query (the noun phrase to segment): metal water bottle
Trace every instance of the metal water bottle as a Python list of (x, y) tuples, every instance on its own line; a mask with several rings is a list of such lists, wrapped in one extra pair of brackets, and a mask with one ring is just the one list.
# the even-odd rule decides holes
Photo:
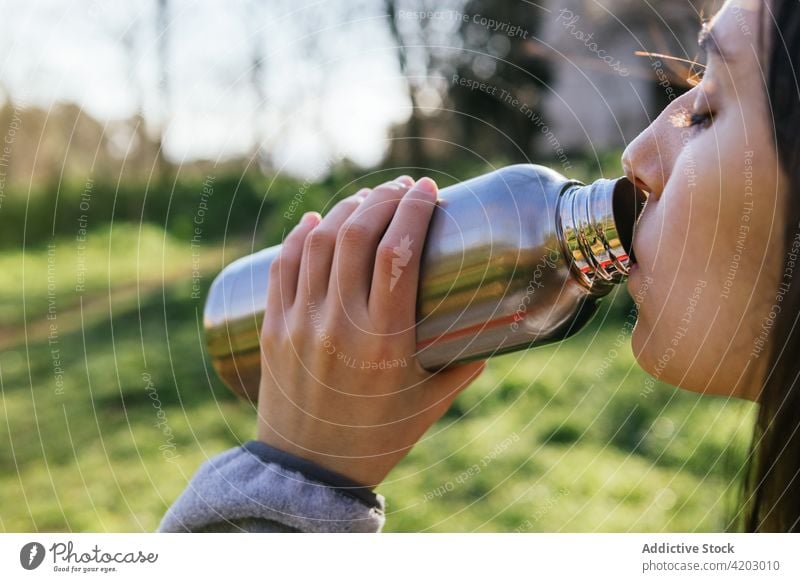
[[(486, 358), (561, 340), (580, 330), (597, 310), (598, 300), (626, 279), (633, 261), (631, 245), (635, 225), (647, 197), (624, 177), (614, 180), (601, 179), (587, 186), (540, 165), (513, 165), (440, 190), (422, 254), (417, 305), (417, 357), (422, 366), (431, 371), (470, 360)], [(218, 374), (232, 390), (256, 402), (260, 376), (259, 338), (265, 308), (269, 266), (281, 248), (276, 245), (233, 262), (218, 275), (210, 287), (204, 311), (204, 322), (208, 351)]]

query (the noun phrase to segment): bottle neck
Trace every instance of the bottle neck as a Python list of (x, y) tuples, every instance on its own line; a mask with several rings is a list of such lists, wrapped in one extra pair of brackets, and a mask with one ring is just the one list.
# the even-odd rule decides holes
[(631, 246), (635, 225), (646, 200), (645, 194), (640, 191), (625, 177), (614, 180), (602, 179), (586, 185), (574, 181), (567, 184), (561, 192), (556, 212), (557, 232), (563, 250), (571, 263), (572, 272), (580, 282), (594, 294), (605, 295), (616, 285), (626, 281), (635, 260)]

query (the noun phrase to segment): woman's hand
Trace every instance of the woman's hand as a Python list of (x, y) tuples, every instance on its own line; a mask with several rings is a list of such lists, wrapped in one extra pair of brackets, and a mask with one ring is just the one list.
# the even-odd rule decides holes
[(258, 439), (275, 447), (307, 459), (371, 488), (380, 483), (433, 423), (443, 415), (459, 392), (480, 374), (486, 362), (473, 362), (433, 374), (424, 370), (415, 359), (415, 316), (420, 256), (438, 192), (436, 184), (428, 177), (416, 182), (405, 176), (371, 190), (365, 189), (337, 204), (324, 218), (309, 212), (284, 240), (281, 253), (271, 265), (266, 312), (262, 332), (262, 367), (258, 406)]

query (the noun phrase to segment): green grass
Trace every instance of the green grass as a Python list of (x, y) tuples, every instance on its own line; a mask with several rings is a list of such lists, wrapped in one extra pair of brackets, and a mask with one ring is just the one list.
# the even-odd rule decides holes
[[(206, 360), (201, 333), (202, 301), (191, 298), (191, 251), (187, 240), (177, 240), (157, 228), (120, 225), (93, 233), (87, 287), (82, 297), (74, 290), (75, 265), (74, 240), (56, 240), (56, 341), (48, 344), (47, 252), (45, 246), (27, 251), (23, 278), (21, 251), (0, 254), (0, 294), (4, 329), (0, 356), (0, 531), (151, 531), (203, 460), (254, 436), (256, 416), (251, 406), (236, 400), (217, 379)], [(692, 394), (657, 383), (651, 394), (644, 390), (646, 375), (635, 364), (621, 326), (629, 305), (623, 289), (606, 304), (587, 329), (563, 343), (498, 358), (378, 489), (387, 499), (387, 531), (716, 531), (724, 528), (736, 498), (754, 410), (747, 403)], [(202, 284), (207, 287), (219, 266), (237, 256), (238, 249), (203, 246)], [(170, 433), (157, 426), (159, 409)], [(56, 384), (56, 355), (64, 380)], [(616, 358), (609, 351), (620, 340)]]

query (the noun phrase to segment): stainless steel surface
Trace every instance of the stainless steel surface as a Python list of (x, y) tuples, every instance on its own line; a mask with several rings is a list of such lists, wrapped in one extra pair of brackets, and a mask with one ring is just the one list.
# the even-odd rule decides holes
[[(586, 186), (539, 165), (513, 165), (441, 190), (423, 251), (417, 307), (417, 359), (429, 370), (528, 348), (563, 339), (580, 330), (597, 309), (597, 301), (627, 277), (633, 228), (646, 198), (627, 179), (601, 180)], [(230, 388), (253, 401), (257, 398), (260, 370), (259, 338), (265, 304), (269, 265), (281, 248), (277, 245), (236, 261), (221, 271), (209, 290), (204, 316), (208, 350), (216, 370)]]

